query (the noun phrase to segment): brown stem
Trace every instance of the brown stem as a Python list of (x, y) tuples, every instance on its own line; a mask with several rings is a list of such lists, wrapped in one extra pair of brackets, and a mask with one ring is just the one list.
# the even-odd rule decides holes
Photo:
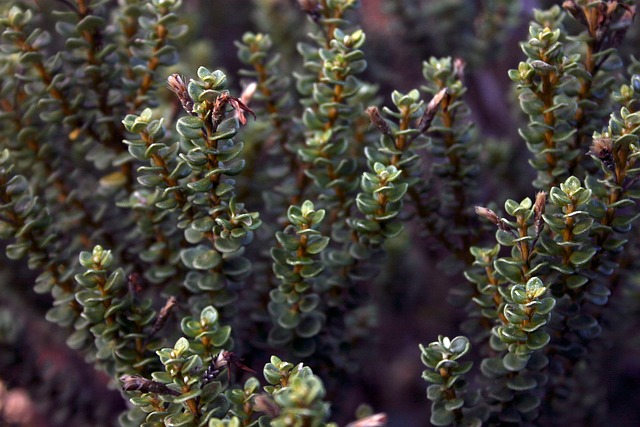
[[(144, 97), (152, 87), (154, 82), (155, 72), (160, 65), (160, 60), (156, 53), (167, 44), (168, 29), (163, 24), (158, 24), (155, 28), (155, 32), (157, 41), (154, 47), (151, 57), (147, 62), (146, 70), (148, 70), (145, 74), (137, 91), (134, 98), (133, 106), (129, 111), (134, 112), (140, 108), (145, 101)], [(166, 15), (169, 11), (163, 11), (162, 16)]]
[[(555, 81), (557, 77), (555, 73), (551, 72), (550, 73), (542, 76), (542, 91), (537, 93), (538, 97), (543, 101), (543, 117), (544, 123), (547, 127), (552, 128), (555, 126), (556, 122), (555, 112), (551, 111), (546, 111), (554, 106), (554, 102), (555, 88), (554, 90)], [(551, 179), (550, 187), (557, 185), (556, 178), (553, 177), (553, 171), (557, 165), (558, 160), (555, 153), (549, 152), (545, 154), (545, 159), (547, 163), (547, 174)], [(553, 139), (554, 135), (554, 131), (547, 128), (544, 133), (544, 148), (552, 150), (556, 148), (555, 142)]]
[[(457, 397), (455, 389), (451, 388), (446, 388), (443, 392), (445, 399), (450, 401), (456, 399)], [(464, 416), (460, 407), (452, 411), (454, 416), (456, 425), (462, 421)], [(445, 368), (441, 368), (438, 373), (444, 379), (445, 384), (451, 376), (449, 369)]]

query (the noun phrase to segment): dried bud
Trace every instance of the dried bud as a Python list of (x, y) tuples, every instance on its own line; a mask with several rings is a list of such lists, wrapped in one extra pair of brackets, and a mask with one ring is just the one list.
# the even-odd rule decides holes
[(136, 272), (131, 272), (128, 277), (128, 289), (130, 294), (135, 298), (142, 292), (143, 288), (142, 284), (142, 280), (140, 274)]
[(544, 225), (544, 221), (542, 217), (544, 213), (546, 204), (547, 197), (547, 193), (543, 191), (536, 193), (536, 196), (534, 206), (534, 225), (536, 230), (536, 234), (540, 234)]
[(216, 367), (214, 363), (213, 363), (208, 366), (208, 367), (203, 374), (202, 379), (202, 387), (203, 387), (207, 384), (216, 379), (221, 372), (221, 368)]
[(247, 112), (253, 116), (254, 120), (258, 119), (257, 118), (254, 112), (238, 98), (230, 97), (229, 102), (234, 108), (237, 116), (240, 122), (244, 125), (247, 121), (244, 115), (244, 112)]
[(617, 1), (609, 1), (609, 2), (605, 4), (601, 3), (601, 6), (605, 15), (608, 17), (612, 16), (618, 7), (618, 6), (622, 4)]
[(544, 61), (540, 60), (535, 60), (530, 62), (530, 66), (541, 74), (543, 75), (547, 75), (550, 73), (558, 71), (556, 67)]
[(216, 127), (221, 123), (225, 115), (226, 107), (229, 102), (230, 98), (231, 98), (229, 94), (225, 92), (218, 96), (214, 102), (213, 109), (212, 108), (211, 118), (212, 124)]
[(35, 421), (36, 406), (24, 388), (16, 387), (8, 390), (3, 382), (0, 380), (0, 421), (7, 426), (31, 426), (40, 425)]
[[(610, 48), (618, 47), (622, 42), (627, 31), (633, 22), (635, 15), (636, 6), (631, 6), (619, 0), (610, 0), (606, 2), (601, 2), (594, 8), (594, 12), (586, 17), (589, 22), (587, 26), (591, 31), (596, 43), (595, 47), (597, 51), (603, 51)], [(623, 10), (621, 14), (617, 12)]]
[(211, 364), (204, 375), (204, 381), (207, 382), (215, 379), (224, 368), (228, 368), (227, 372), (229, 383), (231, 379), (231, 367), (232, 365), (242, 370), (255, 374), (256, 372), (242, 363), (240, 358), (236, 356), (233, 352), (222, 350), (217, 356), (212, 359)]
[(466, 62), (463, 59), (459, 58), (455, 58), (454, 61), (454, 66), (453, 68), (456, 79), (460, 81), (464, 81), (464, 71), (466, 66)]
[(144, 393), (151, 393), (165, 395), (167, 394), (179, 397), (180, 393), (174, 390), (170, 389), (165, 385), (161, 383), (147, 379), (138, 375), (124, 375), (119, 378), (123, 383), (122, 389), (125, 391), (140, 391)]
[(475, 209), (476, 214), (488, 220), (497, 226), (500, 227), (501, 222), (499, 218), (495, 212), (490, 209), (480, 206), (476, 206)]
[(298, 0), (298, 3), (301, 9), (307, 13), (312, 12), (318, 9), (319, 8), (319, 4), (317, 0)]
[(192, 114), (193, 110), (194, 103), (189, 94), (187, 88), (187, 86), (181, 76), (177, 74), (172, 74), (167, 80), (168, 88), (177, 96), (180, 101), (183, 108), (187, 113)]
[(244, 114), (245, 111), (253, 115), (255, 121), (256, 115), (248, 106), (252, 98), (255, 93), (257, 88), (257, 82), (253, 82), (245, 87), (241, 95), (240, 99), (231, 98), (230, 101), (231, 105), (235, 108), (235, 113), (236, 117), (242, 125), (246, 124), (247, 120)]
[(321, 16), (320, 13), (320, 3), (316, 0), (297, 0), (300, 7), (314, 22), (318, 22)]
[(272, 418), (279, 416), (280, 412), (279, 406), (269, 397), (263, 394), (259, 394), (254, 397), (253, 410), (259, 412), (263, 412)]
[(585, 15), (584, 10), (581, 6), (579, 6), (575, 0), (567, 0), (563, 2), (562, 7), (570, 13), (577, 21), (586, 26), (589, 26)]
[(363, 418), (348, 424), (346, 427), (383, 427), (387, 425), (387, 415), (384, 413), (377, 413), (379, 414), (374, 414)]
[(245, 104), (245, 105), (249, 105), (250, 102), (257, 89), (257, 83), (255, 82), (251, 82), (250, 84), (245, 87), (242, 93), (240, 98), (241, 102)]
[(150, 334), (152, 337), (156, 333), (163, 327), (177, 302), (176, 297), (170, 296), (163, 307), (160, 312), (153, 326)]
[(256, 119), (255, 113), (247, 106), (244, 103), (240, 98), (232, 97), (227, 93), (223, 93), (215, 100), (212, 113), (212, 123), (216, 126), (222, 121), (225, 115), (227, 104), (230, 104), (234, 109), (239, 120), (243, 125), (246, 124), (246, 119), (244, 116), (244, 112), (248, 112)]
[(388, 124), (381, 115), (378, 108), (374, 106), (369, 106), (365, 111), (373, 125), (384, 135), (390, 135), (392, 134), (390, 126)]
[(450, 97), (447, 92), (447, 88), (444, 88), (437, 93), (436, 93), (427, 106), (424, 113), (420, 120), (418, 125), (418, 129), (421, 133), (425, 132), (429, 129), (439, 107), (443, 100)]
[(594, 138), (593, 142), (588, 153), (598, 158), (607, 168), (611, 170), (615, 170), (615, 161), (613, 155), (613, 142), (611, 138), (607, 137), (600, 137), (598, 138)]
[(610, 46), (615, 47), (619, 46), (622, 42), (628, 30), (632, 24), (634, 20), (636, 13), (636, 6), (631, 6), (621, 2), (616, 3), (625, 10), (623, 14), (619, 17), (615, 23), (611, 25), (612, 32)]

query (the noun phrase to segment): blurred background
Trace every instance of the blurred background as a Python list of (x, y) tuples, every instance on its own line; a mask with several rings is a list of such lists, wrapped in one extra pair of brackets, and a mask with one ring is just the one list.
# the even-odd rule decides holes
[[(527, 28), (534, 8), (546, 8), (562, 2), (528, 0), (501, 2), (474, 0), (364, 0), (352, 17), (368, 34), (364, 50), (369, 65), (361, 79), (379, 84), (380, 105), (389, 105), (392, 90), (406, 92), (423, 84), (422, 62), (433, 56), (460, 57), (466, 61), (465, 82), (468, 88), (466, 100), (471, 108), (477, 140), (483, 144), (480, 191), (476, 203), (485, 205), (493, 200), (499, 208), (507, 197), (516, 200), (535, 196), (531, 181), (535, 174), (527, 163), (528, 152), (517, 131), (525, 123), (507, 72), (524, 59), (518, 43), (527, 37)], [(362, 371), (357, 380), (334, 383), (326, 379), (334, 417), (342, 426), (352, 419), (358, 404), (365, 403), (389, 415), (389, 426), (429, 426), (430, 403), (426, 397), (418, 346), (435, 340), (439, 334), (456, 337), (465, 311), (446, 303), (451, 289), (466, 282), (460, 273), (447, 276), (440, 264), (443, 260), (442, 250), (427, 239), (408, 245), (404, 241), (394, 242), (387, 265), (374, 296), (379, 306), (379, 327), (375, 334), (375, 348), (361, 361)], [(0, 337), (26, 332), (26, 339), (18, 348), (0, 340), (0, 411), (11, 426), (112, 426), (125, 404), (118, 391), (108, 388), (108, 379), (64, 345), (65, 337), (41, 316), (51, 304), (48, 298), (30, 291), (35, 275), (22, 264), (9, 263), (3, 257), (0, 263), (0, 307), (12, 305), (14, 311), (1, 311), (0, 328), (7, 328)], [(313, 29), (295, 0), (184, 0), (182, 21), (190, 26), (176, 71), (191, 77), (199, 65), (224, 70), (237, 91), (242, 85), (237, 71), (244, 67), (237, 57), (234, 42), (246, 31), (269, 33), (282, 57), (281, 65), (291, 73), (302, 68), (295, 44), (309, 39), (306, 34)], [(607, 351), (616, 356), (603, 359), (598, 402), (600, 418), (593, 418), (591, 425), (599, 425), (605, 418), (610, 426), (640, 426), (640, 367), (637, 332), (619, 343), (608, 343)], [(39, 0), (31, 3), (41, 9), (47, 26), (55, 30), (50, 10), (60, 4), (54, 0)], [(636, 54), (640, 35), (635, 24), (621, 50)], [(266, 363), (265, 354), (242, 355), (253, 369)], [(406, 239), (420, 230), (410, 230), (401, 239)], [(116, 0), (105, 2), (115, 8)], [(492, 10), (492, 3), (503, 5)], [(630, 287), (636, 282), (630, 276)]]

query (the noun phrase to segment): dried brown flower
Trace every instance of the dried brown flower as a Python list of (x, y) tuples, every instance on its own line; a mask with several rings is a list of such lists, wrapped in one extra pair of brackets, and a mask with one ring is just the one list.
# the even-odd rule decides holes
[(419, 122), (418, 127), (419, 132), (426, 132), (429, 128), (434, 118), (439, 107), (445, 98), (450, 98), (450, 96), (447, 92), (447, 88), (444, 88), (437, 93), (436, 93), (427, 106), (424, 113)]
[(386, 413), (377, 413), (379, 414), (374, 414), (363, 418), (348, 424), (347, 427), (383, 427), (387, 425), (388, 419)]
[(320, 3), (316, 0), (297, 0), (300, 7), (313, 21), (317, 23), (321, 17), (320, 10)]
[(600, 137), (598, 138), (594, 138), (593, 142), (588, 153), (598, 158), (607, 168), (611, 170), (615, 170), (615, 161), (613, 155), (613, 142), (611, 138), (607, 137)]
[(386, 135), (390, 135), (392, 134), (390, 126), (388, 124), (381, 115), (378, 108), (374, 106), (369, 106), (365, 111), (369, 117), (372, 123), (382, 134)]
[(477, 206), (473, 209), (475, 209), (476, 214), (488, 220), (497, 226), (500, 226), (501, 221), (500, 220), (496, 213), (490, 209), (481, 206)]
[(536, 195), (534, 206), (534, 225), (537, 235), (539, 235), (544, 225), (543, 215), (545, 210), (546, 203), (547, 197), (547, 193), (543, 191), (539, 191)]
[(135, 298), (143, 291), (142, 279), (139, 273), (135, 272), (131, 272), (128, 277), (128, 289), (131, 295)]
[(570, 13), (577, 21), (586, 26), (589, 26), (585, 15), (584, 10), (581, 6), (579, 6), (575, 0), (567, 0), (563, 2), (562, 7)]
[(253, 410), (257, 412), (262, 412), (268, 415), (273, 418), (277, 417), (280, 413), (280, 408), (270, 397), (260, 394), (254, 397)]
[(466, 66), (466, 62), (463, 59), (459, 58), (455, 58), (454, 61), (454, 74), (458, 80), (462, 82), (464, 79), (464, 71)]
[(239, 98), (231, 96), (227, 93), (223, 93), (215, 100), (212, 113), (212, 123), (216, 126), (221, 122), (225, 115), (227, 104), (230, 104), (236, 112), (238, 119), (243, 125), (246, 124), (246, 119), (244, 116), (244, 112), (248, 112), (256, 119), (255, 113)]
[(187, 87), (183, 79), (179, 74), (173, 74), (167, 78), (167, 83), (168, 87), (178, 98), (183, 108), (187, 113), (192, 114), (193, 112), (194, 101), (191, 98), (188, 92)]
[(122, 389), (125, 391), (140, 391), (144, 393), (167, 394), (179, 397), (180, 393), (174, 390), (170, 389), (164, 384), (144, 378), (138, 375), (122, 375), (119, 380), (123, 383)]
[(248, 106), (252, 98), (255, 93), (257, 88), (257, 82), (252, 82), (244, 88), (240, 98), (234, 103), (233, 99), (230, 100), (230, 102), (235, 109), (235, 113), (236, 117), (242, 125), (245, 125), (247, 122), (244, 112), (248, 112), (253, 115), (255, 121), (256, 116), (252, 110)]
[(165, 304), (161, 310), (154, 324), (150, 334), (153, 336), (163, 327), (176, 304), (177, 304), (177, 299), (172, 296), (167, 299)]

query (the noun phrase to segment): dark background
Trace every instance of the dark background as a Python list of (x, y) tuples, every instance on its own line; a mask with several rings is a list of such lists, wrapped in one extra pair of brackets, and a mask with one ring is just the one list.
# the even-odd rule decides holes
[[(446, 276), (437, 265), (442, 258), (441, 250), (426, 241), (411, 245), (411, 251), (400, 252), (404, 262), (415, 266), (409, 271), (395, 268), (393, 258), (386, 273), (390, 286), (378, 287), (375, 296), (380, 306), (380, 326), (376, 333), (375, 350), (363, 362), (361, 377), (354, 383), (344, 382), (330, 391), (327, 400), (334, 400), (334, 418), (344, 426), (359, 403), (367, 403), (390, 416), (389, 426), (429, 426), (430, 402), (425, 398), (426, 383), (419, 377), (424, 366), (420, 363), (418, 345), (434, 341), (438, 335), (456, 336), (465, 311), (454, 308), (445, 302), (451, 288), (464, 282), (461, 275)], [(526, 36), (533, 7), (546, 7), (557, 2), (524, 0), (519, 23), (507, 31), (502, 50), (468, 62), (466, 81), (469, 90), (467, 100), (472, 110), (480, 140), (491, 141), (494, 152), (485, 153), (481, 189), (477, 203), (496, 202), (499, 207), (507, 197), (517, 200), (535, 195), (530, 182), (534, 175), (526, 161), (528, 153), (516, 130), (523, 124), (507, 72), (525, 58), (518, 45)], [(0, 369), (8, 359), (31, 358), (40, 371), (41, 390), (30, 395), (35, 407), (31, 425), (82, 425), (62, 419), (79, 420), (82, 413), (92, 425), (114, 425), (114, 418), (124, 406), (118, 392), (106, 388), (108, 380), (64, 346), (64, 336), (25, 303), (22, 315), (14, 322), (23, 322), (29, 333), (24, 348), (0, 349)], [(295, 52), (295, 44), (311, 28), (293, 0), (184, 0), (185, 20), (190, 26), (188, 49), (183, 52), (181, 69), (188, 75), (200, 65), (222, 69), (230, 76), (231, 84), (240, 87), (237, 72), (242, 66), (236, 55), (234, 43), (246, 31), (271, 32), (275, 41), (281, 40), (284, 65), (299, 70), (299, 58)], [(369, 66), (362, 79), (380, 84), (381, 104), (389, 104), (389, 94), (395, 89), (406, 92), (423, 84), (420, 65), (431, 56), (451, 55), (466, 58), (471, 53), (465, 42), (468, 28), (452, 28), (445, 33), (429, 34), (431, 22), (417, 23), (428, 35), (412, 38), (407, 29), (385, 10), (385, 0), (364, 0), (360, 9), (354, 15), (367, 34), (366, 53)], [(602, 417), (589, 420), (590, 425), (600, 425), (605, 418), (610, 426), (640, 426), (638, 334), (623, 336), (622, 342), (603, 342), (612, 357), (604, 358), (599, 371), (600, 381), (594, 386), (601, 390)], [(2, 259), (0, 280), (24, 283), (25, 287), (15, 294), (0, 295), (0, 302), (20, 306), (21, 297), (38, 302), (44, 312), (50, 303), (47, 299), (30, 293), (29, 288), (35, 276), (23, 265), (10, 264)], [(75, 406), (59, 408), (54, 417), (44, 417), (52, 409), (42, 410), (46, 397), (66, 393), (75, 400)], [(0, 370), (1, 379), (10, 384), (34, 373)], [(638, 30), (634, 27), (623, 50), (637, 53)], [(272, 10), (284, 25), (274, 25), (274, 20), (265, 15), (264, 10)], [(68, 390), (68, 384), (83, 383), (83, 390)], [(479, 1), (467, 1), (467, 8), (478, 8)], [(45, 11), (53, 0), (39, 2)], [(639, 299), (634, 290), (629, 298)], [(629, 288), (636, 285), (630, 278)]]

